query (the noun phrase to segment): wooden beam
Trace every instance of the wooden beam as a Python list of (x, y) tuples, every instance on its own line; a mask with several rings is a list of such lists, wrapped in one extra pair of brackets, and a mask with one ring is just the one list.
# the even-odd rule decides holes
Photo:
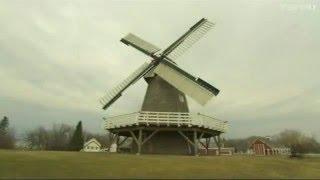
[(206, 147), (209, 147), (210, 143), (210, 139), (212, 138), (206, 138)]
[(205, 144), (203, 142), (199, 141), (201, 145), (205, 148), (207, 148)]
[[(206, 138), (206, 144), (205, 144), (199, 140), (199, 142), (206, 150), (206, 154), (208, 154), (208, 147), (209, 147), (208, 143), (209, 143), (208, 139), (211, 140), (209, 139), (211, 138)], [(200, 135), (200, 138), (202, 135), (204, 134)]]
[(121, 146), (128, 138), (129, 137), (125, 137), (120, 143), (119, 141), (119, 146)]
[(138, 141), (135, 135), (132, 131), (129, 131), (132, 137), (138, 146)]
[(194, 146), (194, 144), (182, 131), (178, 131), (179, 134), (189, 143), (193, 146)]
[[(192, 131), (196, 130), (200, 132), (203, 132), (208, 135), (215, 136), (219, 134), (221, 132), (214, 130), (201, 128), (195, 127), (182, 127), (184, 126), (176, 127), (165, 127), (147, 126), (149, 127), (144, 127), (144, 131), (151, 131), (159, 129), (159, 130), (164, 131)], [(138, 127), (135, 126), (131, 127), (125, 127), (109, 130), (115, 133), (123, 132), (134, 131), (138, 130), (142, 127)]]
[(148, 137), (143, 140), (142, 145), (144, 144), (154, 136), (159, 130), (156, 130), (152, 132)]

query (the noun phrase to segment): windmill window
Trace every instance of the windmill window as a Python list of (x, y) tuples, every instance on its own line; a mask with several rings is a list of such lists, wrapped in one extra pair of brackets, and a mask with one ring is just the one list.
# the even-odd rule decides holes
[(185, 101), (183, 96), (179, 94), (179, 98), (180, 102), (184, 102)]

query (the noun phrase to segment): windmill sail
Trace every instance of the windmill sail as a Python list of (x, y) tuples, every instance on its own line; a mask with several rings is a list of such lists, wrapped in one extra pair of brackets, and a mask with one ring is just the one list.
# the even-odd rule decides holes
[(120, 40), (120, 41), (137, 49), (147, 55), (152, 56), (152, 55), (160, 50), (160, 48), (156, 47), (156, 46), (142, 39), (137, 36), (130, 33), (129, 34)]
[(103, 105), (103, 109), (105, 109), (109, 107), (112, 104), (120, 97), (122, 92), (131, 85), (133, 84), (143, 76), (147, 73), (154, 67), (154, 63), (145, 63), (141, 66), (123, 81), (114, 88), (112, 90), (108, 91), (106, 95), (100, 99), (100, 103)]
[(108, 107), (120, 97), (123, 91), (142, 77), (147, 74), (152, 76), (154, 72), (182, 92), (190, 96), (202, 105), (205, 105), (210, 99), (218, 94), (219, 90), (203, 80), (195, 77), (186, 72), (174, 64), (173, 61), (187, 50), (211, 29), (214, 24), (204, 18), (203, 18), (193, 26), (177, 40), (160, 54), (155, 54), (161, 50), (156, 46), (130, 33), (128, 35), (121, 39), (121, 42), (131, 46), (147, 55), (152, 57), (154, 59), (150, 64), (146, 63), (141, 66), (137, 70), (121, 83), (105, 95), (100, 101), (104, 110)]
[(168, 61), (164, 60), (154, 69), (155, 73), (182, 92), (190, 96), (199, 103), (199, 104), (204, 105), (213, 97), (218, 95), (219, 91), (219, 90), (203, 80), (195, 77), (186, 72), (174, 64)]
[(213, 23), (204, 18), (203, 18), (193, 26), (183, 35), (171, 45), (168, 48), (163, 51), (162, 56), (168, 57), (169, 59), (174, 60), (183, 54), (194, 44), (210, 30), (214, 25)]

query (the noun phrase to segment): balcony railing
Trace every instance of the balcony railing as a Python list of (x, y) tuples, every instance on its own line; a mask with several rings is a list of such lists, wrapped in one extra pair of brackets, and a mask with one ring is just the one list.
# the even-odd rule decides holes
[(179, 127), (182, 126), (193, 127), (191, 126), (201, 127), (205, 128), (219, 131), (224, 132), (228, 129), (228, 125), (227, 121), (218, 120), (218, 119), (198, 113), (190, 113), (168, 112), (161, 112), (143, 111), (132, 113), (112, 117), (108, 117), (104, 118), (105, 120), (105, 129), (111, 129), (130, 126), (143, 124), (149, 126), (149, 125), (162, 126), (166, 125), (167, 126), (175, 126)]

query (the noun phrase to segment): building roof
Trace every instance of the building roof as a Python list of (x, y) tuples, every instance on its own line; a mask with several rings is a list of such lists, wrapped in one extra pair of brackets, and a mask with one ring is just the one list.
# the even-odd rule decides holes
[(264, 144), (271, 149), (273, 148), (270, 144), (265, 141), (267, 140), (262, 140), (262, 138), (258, 138), (253, 141), (251, 143), (249, 147), (250, 148), (252, 148), (253, 144), (258, 143), (259, 143), (259, 142)]
[(256, 138), (252, 141), (249, 143), (249, 148), (251, 148), (253, 143), (254, 143), (258, 140), (265, 144), (271, 148), (288, 148), (283, 145), (278, 143), (275, 143), (277, 142), (271, 140), (270, 138), (262, 137), (258, 137)]
[(84, 147), (90, 145), (88, 144), (94, 143), (100, 147), (101, 149), (101, 145), (95, 138), (91, 138), (91, 139), (84, 143)]

